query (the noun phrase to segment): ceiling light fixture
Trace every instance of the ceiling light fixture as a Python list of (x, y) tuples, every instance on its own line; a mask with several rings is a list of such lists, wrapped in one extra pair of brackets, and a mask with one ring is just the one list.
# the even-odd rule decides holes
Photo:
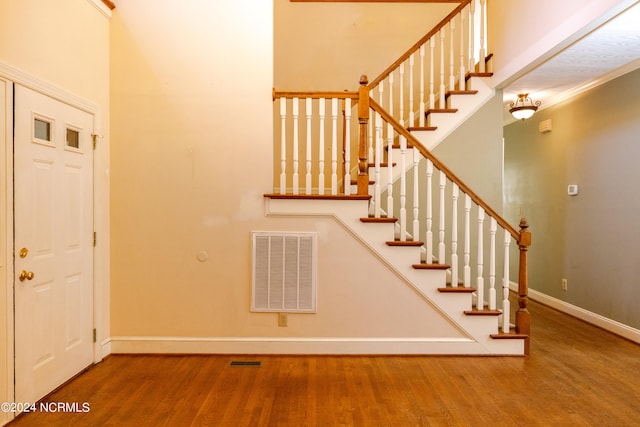
[(534, 102), (526, 93), (524, 94), (518, 94), (518, 99), (511, 103), (509, 111), (516, 119), (523, 120), (531, 118), (541, 104), (540, 100)]

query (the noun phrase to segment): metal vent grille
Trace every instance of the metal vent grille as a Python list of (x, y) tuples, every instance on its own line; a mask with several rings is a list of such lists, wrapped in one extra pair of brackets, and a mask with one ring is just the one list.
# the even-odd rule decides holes
[(252, 295), (251, 310), (259, 312), (316, 312), (316, 233), (275, 233), (253, 232), (253, 260)]

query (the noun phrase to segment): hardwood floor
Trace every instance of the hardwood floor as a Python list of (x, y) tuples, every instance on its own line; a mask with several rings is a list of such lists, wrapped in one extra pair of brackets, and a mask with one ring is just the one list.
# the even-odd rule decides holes
[[(640, 425), (640, 346), (536, 303), (531, 303), (532, 321), (532, 349), (530, 357), (437, 357), (265, 356), (197, 355), (165, 356), (153, 355), (135, 356), (113, 355), (48, 396), (44, 402), (77, 402), (79, 410), (86, 401), (91, 409), (83, 413), (31, 413), (20, 416), (10, 426), (282, 426), (633, 426)], [(262, 361), (262, 366), (229, 366), (232, 360)]]

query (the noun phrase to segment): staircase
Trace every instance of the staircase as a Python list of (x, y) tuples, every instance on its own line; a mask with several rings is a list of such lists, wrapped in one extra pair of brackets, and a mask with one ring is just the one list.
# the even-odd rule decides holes
[[(483, 48), (475, 49), (473, 40), (478, 39), (484, 47), (483, 36), (474, 37), (474, 22), (484, 22), (484, 0), (469, 0), (464, 2), (372, 83), (362, 76), (358, 92), (274, 92), (276, 133), (276, 141), (280, 143), (280, 172), (274, 183), (275, 193), (266, 195), (266, 215), (330, 216), (366, 246), (370, 252), (461, 331), (463, 338), (434, 342), (415, 351), (424, 354), (460, 354), (523, 355), (529, 352), (529, 314), (527, 310), (526, 256), (531, 237), (524, 219), (518, 231), (508, 223), (430, 152), (492, 97), (493, 91), (484, 79), (490, 76), (490, 55), (485, 57)], [(512, 252), (518, 254), (517, 312), (511, 321), (510, 285)], [(455, 22), (461, 23), (457, 33)]]

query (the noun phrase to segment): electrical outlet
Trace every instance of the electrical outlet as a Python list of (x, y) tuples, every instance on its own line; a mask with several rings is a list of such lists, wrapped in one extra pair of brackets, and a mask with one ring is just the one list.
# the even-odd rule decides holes
[(565, 278), (563, 278), (561, 282), (561, 286), (563, 291), (567, 291), (568, 287), (567, 283), (567, 279)]
[(288, 317), (286, 313), (278, 313), (278, 326), (281, 327), (287, 327), (288, 325)]

